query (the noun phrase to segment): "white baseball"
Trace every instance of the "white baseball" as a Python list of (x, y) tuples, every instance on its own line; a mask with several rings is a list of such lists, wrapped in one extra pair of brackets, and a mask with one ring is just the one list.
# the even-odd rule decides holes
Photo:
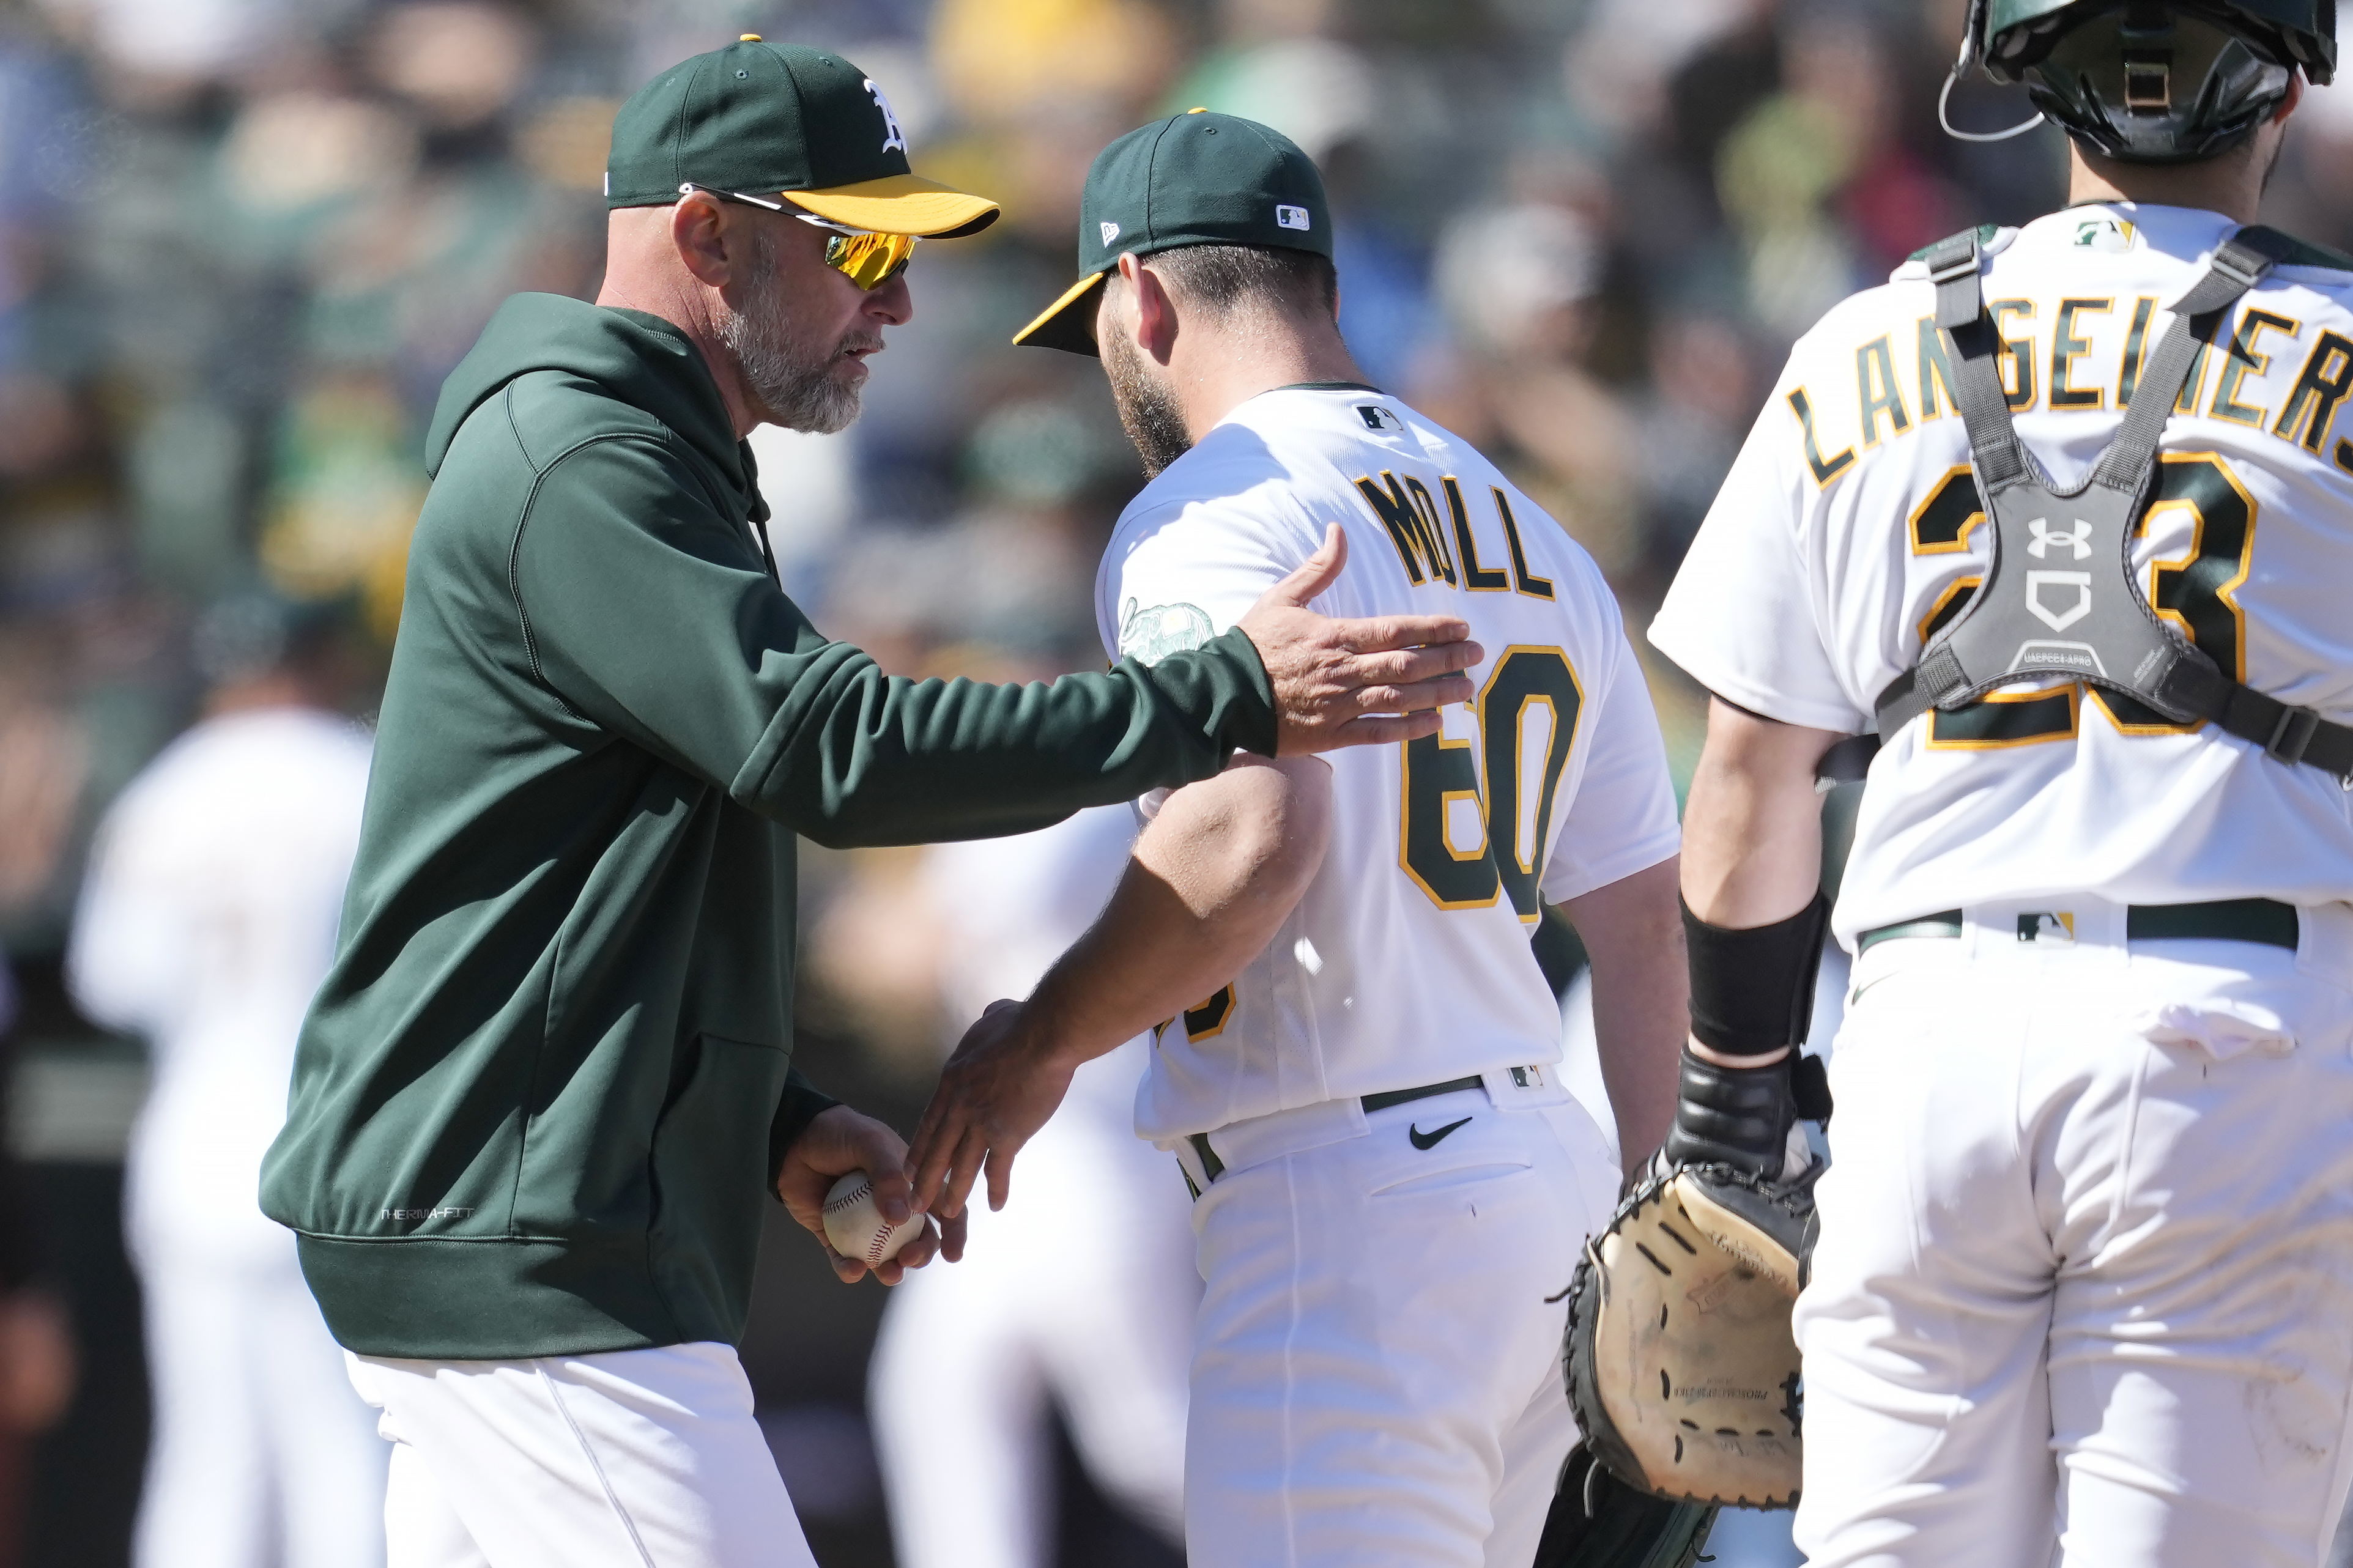
[(872, 1267), (894, 1258), (907, 1242), (922, 1232), (924, 1219), (918, 1214), (893, 1226), (879, 1212), (871, 1178), (863, 1172), (853, 1172), (840, 1177), (830, 1189), (824, 1205), (824, 1226), (828, 1240), (837, 1252)]

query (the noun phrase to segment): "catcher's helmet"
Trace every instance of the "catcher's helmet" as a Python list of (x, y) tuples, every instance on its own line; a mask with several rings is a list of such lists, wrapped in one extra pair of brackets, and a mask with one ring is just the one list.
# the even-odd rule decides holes
[(2214, 156), (2238, 143), (2280, 103), (2297, 68), (2316, 85), (2331, 80), (2336, 53), (2334, 0), (1972, 0), (1955, 79), (1976, 62), (1998, 83), (2024, 83), (2037, 110), (2092, 151), (2123, 162), (2168, 164)]

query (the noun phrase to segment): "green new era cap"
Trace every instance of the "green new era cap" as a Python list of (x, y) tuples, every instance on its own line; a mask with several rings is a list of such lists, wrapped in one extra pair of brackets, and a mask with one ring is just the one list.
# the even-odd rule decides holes
[(1251, 121), (1197, 109), (1137, 129), (1114, 141), (1094, 159), (1083, 188), (1078, 249), (1080, 280), (1014, 337), (1015, 343), (1095, 355), (1092, 291), (1124, 252), (1144, 256), (1185, 246), (1213, 244), (1290, 248), (1332, 257), (1331, 222), (1321, 174), (1303, 152), (1282, 134)]
[(997, 204), (912, 174), (904, 134), (879, 85), (841, 56), (744, 35), (733, 45), (680, 62), (642, 88), (623, 105), (615, 121), (606, 180), (607, 208), (668, 205), (690, 184), (732, 194), (787, 196), (794, 205), (831, 221), (871, 231), (945, 237), (976, 232), (997, 217)]

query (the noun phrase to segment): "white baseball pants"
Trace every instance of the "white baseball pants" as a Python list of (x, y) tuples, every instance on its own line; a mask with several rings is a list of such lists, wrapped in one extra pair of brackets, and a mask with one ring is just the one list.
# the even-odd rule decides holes
[(390, 1568), (814, 1568), (814, 1562), (753, 1411), (752, 1393), (731, 1345), (698, 1342), (661, 1348), (510, 1361), (417, 1361), (348, 1355), (348, 1374), (364, 1399), (382, 1411), (379, 1431), (395, 1445), (385, 1513)]
[(1186, 1463), (1186, 1539), (1190, 1562), (1219, 1568), (1525, 1568), (1535, 1551), (1560, 1463), (1577, 1436), (1557, 1366), (1567, 1308), (1546, 1300), (1568, 1285), (1583, 1239), (1609, 1215), (1619, 1176), (1592, 1119), (1563, 1093), (1541, 1108), (1500, 1110), (1481, 1089), (1362, 1113), (1360, 1134), (1239, 1165), (1233, 1157), (1194, 1207), (1198, 1261), (1207, 1288), (1196, 1331)]
[(379, 1568), (385, 1559), (380, 1525), (388, 1453), (368, 1409), (352, 1394), (337, 1348), (294, 1261), (290, 1237), (279, 1265), (238, 1266), (142, 1250), (140, 1271), (154, 1414), (153, 1433), (134, 1532), (133, 1559), (140, 1568), (243, 1568), (278, 1559), (305, 1568)]
[(1889, 940), (1863, 953), (1832, 1062), (1834, 1163), (1820, 1183), (1821, 1237), (1795, 1321), (1806, 1373), (1806, 1476), (1795, 1535), (1814, 1568), (2316, 1568), (2348, 1489), (2348, 1396), (2353, 1394), (2353, 997), (2315, 939), (2329, 922), (2306, 912), (2306, 957), (2250, 942), (2102, 941), (2083, 913), (2073, 947), (2021, 951), (2015, 911), (1999, 910), (1958, 941)]

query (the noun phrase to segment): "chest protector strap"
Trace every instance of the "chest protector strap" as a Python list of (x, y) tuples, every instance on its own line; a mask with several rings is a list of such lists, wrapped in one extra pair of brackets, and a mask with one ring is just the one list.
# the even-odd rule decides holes
[(2118, 431), (2084, 481), (2069, 490), (2053, 489), (2017, 437), (1995, 362), (2001, 346), (1982, 301), (1979, 243), (1975, 230), (1941, 242), (1925, 253), (1936, 290), (1936, 322), (1954, 350), (1956, 400), (1968, 433), (1978, 489), (1989, 523), (1989, 557), (1984, 577), (1965, 609), (1929, 642), (1917, 664), (1889, 685), (1876, 700), (1878, 732), (1883, 739), (1931, 708), (1953, 711), (2005, 685), (2041, 677), (2064, 677), (2133, 699), (2180, 723), (2203, 719), (2290, 764), (2303, 763), (2353, 781), (2353, 729), (2264, 695), (2233, 679), (2154, 612), (2132, 569), (2131, 540), (2145, 512), (2162, 431), (2200, 350), (2212, 343), (2237, 300), (2266, 274), (2290, 241), (2273, 230), (2249, 226), (2220, 247), (2208, 270), (2174, 308), (2172, 322), (2144, 367)]

